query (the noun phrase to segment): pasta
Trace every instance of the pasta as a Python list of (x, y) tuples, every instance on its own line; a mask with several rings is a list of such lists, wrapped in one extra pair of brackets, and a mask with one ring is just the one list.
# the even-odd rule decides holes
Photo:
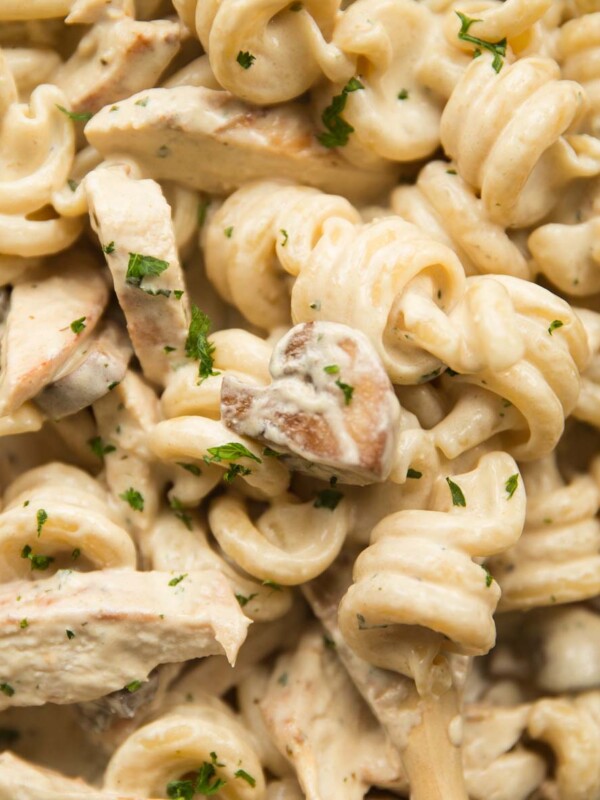
[(0, 0), (0, 800), (442, 800), (600, 800), (600, 204), (600, 4), (592, 0)]

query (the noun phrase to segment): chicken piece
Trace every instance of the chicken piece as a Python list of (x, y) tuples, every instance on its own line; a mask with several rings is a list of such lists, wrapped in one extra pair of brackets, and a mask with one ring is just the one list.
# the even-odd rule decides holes
[(294, 765), (303, 791), (310, 800), (325, 800), (342, 797), (346, 800), (362, 800), (371, 785), (377, 785), (405, 789), (406, 785), (398, 752), (391, 746), (384, 732), (356, 691), (344, 668), (319, 630), (315, 629), (303, 636), (295, 653), (282, 656), (278, 660), (260, 707), (268, 729), (279, 749)]
[(106, 305), (108, 298), (108, 286), (96, 263), (82, 253), (77, 260), (73, 259), (54, 269), (27, 275), (27, 279), (13, 288), (9, 310), (1, 344), (0, 415), (10, 414), (52, 382), (67, 361), (92, 332)]
[(208, 570), (179, 575), (161, 572), (138, 572), (130, 570), (97, 570), (85, 574), (63, 569), (50, 578), (36, 581), (14, 581), (0, 587), (0, 710), (9, 706), (39, 705), (49, 702), (61, 704), (92, 700), (124, 687), (135, 692), (158, 664), (181, 661), (222, 653), (233, 663), (250, 622), (243, 614), (226, 578), (219, 572)]
[(122, 166), (95, 170), (85, 179), (92, 226), (100, 238), (114, 281), (115, 291), (126, 318), (132, 344), (146, 377), (163, 386), (173, 365), (182, 361), (184, 346), (188, 331), (189, 303), (185, 289), (184, 276), (179, 262), (175, 236), (169, 207), (158, 184), (153, 181), (132, 179)]
[(104, 17), (82, 38), (74, 54), (56, 71), (53, 81), (64, 91), (70, 102), (73, 111), (94, 113), (106, 105), (114, 103), (144, 89), (155, 85), (163, 71), (179, 50), (182, 28), (175, 22), (164, 20), (149, 22), (137, 21), (125, 15)]
[(286, 454), (284, 459), (292, 468), (323, 478), (337, 477), (346, 483), (362, 485), (385, 480), (391, 471), (396, 453), (400, 408), (391, 383), (376, 352), (365, 335), (347, 326), (330, 322), (312, 322), (296, 326), (278, 342), (273, 351), (269, 367), (274, 383), (264, 388), (250, 385), (229, 374), (224, 377), (221, 395), (221, 413), (223, 422), (236, 433), (258, 439)]
[(216, 194), (229, 194), (246, 182), (275, 175), (345, 196), (356, 203), (375, 200), (391, 188), (399, 173), (388, 165), (362, 169), (353, 166), (334, 150), (324, 148), (318, 143), (308, 109), (297, 104), (258, 109), (241, 101), (226, 92), (203, 87), (181, 86), (167, 89), (157, 88), (133, 96), (113, 107), (104, 107), (86, 126), (85, 133), (89, 143), (105, 156), (114, 153), (130, 155), (139, 163), (146, 175), (153, 178), (174, 180), (187, 186)]
[(131, 354), (131, 348), (126, 337), (116, 325), (110, 324), (77, 349), (51, 384), (47, 385), (35, 399), (36, 405), (55, 420), (73, 414), (90, 405), (110, 391), (109, 387), (123, 380)]
[(0, 755), (0, 800), (13, 800), (17, 797), (21, 800), (140, 800), (140, 799), (97, 789), (79, 779), (66, 777), (58, 772), (28, 762), (9, 752)]

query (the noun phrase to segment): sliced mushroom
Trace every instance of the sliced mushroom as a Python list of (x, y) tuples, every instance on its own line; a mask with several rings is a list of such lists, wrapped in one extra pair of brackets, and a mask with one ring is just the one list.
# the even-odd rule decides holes
[(179, 50), (182, 29), (176, 22), (161, 20), (149, 22), (137, 21), (125, 15), (102, 18), (81, 40), (75, 52), (55, 73), (54, 81), (66, 94), (74, 112), (96, 112), (104, 106), (121, 100), (145, 88), (154, 86), (163, 71)]
[[(27, 279), (14, 287), (2, 342), (2, 371), (0, 377), (0, 414), (10, 414), (27, 400), (35, 396), (55, 378), (67, 361), (93, 330), (108, 300), (108, 288), (98, 265), (88, 256), (82, 253), (77, 257), (34, 274), (28, 273)], [(85, 326), (76, 331), (70, 325), (78, 321)]]
[(259, 109), (241, 101), (226, 92), (201, 87), (181, 86), (167, 89), (153, 89), (120, 102), (117, 107), (104, 107), (86, 126), (85, 133), (90, 143), (105, 156), (113, 153), (126, 154), (135, 158), (148, 177), (173, 180), (190, 187), (218, 194), (230, 193), (248, 181), (276, 175), (319, 188), (327, 192), (341, 194), (356, 202), (368, 202), (375, 200), (395, 183), (398, 171), (391, 167), (356, 168), (337, 153), (319, 145), (307, 107), (296, 104)]
[[(248, 623), (223, 574), (210, 570), (179, 575), (163, 572), (140, 572), (116, 569), (79, 573), (63, 569), (48, 579), (33, 582), (17, 580), (0, 587), (0, 680), (11, 690), (2, 692), (0, 707), (38, 705), (50, 702), (61, 704), (92, 700), (125, 687), (135, 692), (157, 665), (224, 653), (232, 664), (244, 639)], [(26, 629), (19, 626), (22, 618), (29, 620)], [(21, 596), (16, 606), (15, 596)]]
[(47, 385), (35, 399), (36, 405), (55, 420), (72, 414), (90, 405), (108, 392), (111, 386), (123, 380), (131, 354), (131, 348), (125, 335), (116, 325), (110, 324), (79, 347), (51, 384)]
[(270, 364), (273, 383), (265, 388), (249, 385), (232, 376), (224, 376), (221, 398), (222, 421), (237, 433), (255, 438), (283, 451), (293, 468), (320, 477), (337, 476), (345, 482), (362, 485), (385, 480), (391, 471), (396, 449), (400, 408), (391, 383), (376, 352), (365, 335), (344, 325), (328, 322), (299, 324), (279, 341), (274, 349)]
[[(163, 386), (173, 364), (181, 361), (188, 330), (189, 303), (185, 289), (184, 276), (179, 262), (175, 235), (169, 207), (158, 184), (153, 181), (132, 179), (124, 167), (117, 166), (94, 171), (85, 179), (92, 226), (99, 236), (114, 280), (115, 291), (126, 318), (129, 332), (135, 352), (147, 377)], [(150, 268), (141, 263), (141, 272), (132, 275), (132, 260), (135, 255), (152, 259)], [(143, 276), (146, 269), (150, 270), (147, 277)]]

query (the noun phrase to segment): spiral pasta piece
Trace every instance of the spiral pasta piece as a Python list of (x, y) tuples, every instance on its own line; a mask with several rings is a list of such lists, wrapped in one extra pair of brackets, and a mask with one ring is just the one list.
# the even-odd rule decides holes
[(66, 567), (80, 570), (118, 568), (135, 568), (137, 558), (134, 544), (126, 530), (121, 526), (119, 518), (110, 510), (105, 492), (95, 480), (80, 469), (55, 462), (28, 471), (15, 480), (7, 489), (4, 498), (5, 507), (0, 516), (0, 581), (46, 577), (57, 568)]
[(558, 800), (596, 800), (600, 795), (600, 720), (596, 719), (589, 710), (590, 702), (597, 702), (598, 692), (591, 692), (588, 697), (584, 694), (573, 700), (568, 698), (545, 698), (536, 702), (531, 711), (528, 722), (528, 731), (531, 736), (548, 744), (556, 759), (556, 781)]
[(523, 467), (528, 499), (525, 531), (519, 542), (505, 553), (490, 561), (490, 567), (502, 590), (501, 609), (527, 609), (540, 606), (579, 601), (597, 595), (600, 591), (600, 523), (596, 517), (600, 503), (598, 488), (590, 475), (577, 475), (568, 484), (562, 479), (553, 456)]
[(57, 87), (49, 85), (38, 86), (32, 93), (29, 105), (19, 103), (16, 84), (3, 53), (0, 52), (0, 77), (2, 84), (0, 95), (0, 208), (0, 250), (5, 254), (29, 257), (55, 253), (71, 245), (80, 233), (81, 223), (76, 219), (57, 216), (51, 207), (52, 193), (66, 182), (75, 152), (73, 124), (59, 108), (68, 105), (66, 97)]
[(249, 3), (238, 0), (211, 0), (204, 2), (179, 2), (186, 20), (191, 22), (193, 17), (195, 30), (209, 57), (214, 74), (221, 85), (237, 96), (252, 103), (267, 104), (289, 100), (300, 95), (311, 87), (320, 77), (323, 71), (334, 79), (347, 80), (353, 73), (353, 60), (337, 47), (329, 43), (340, 5), (340, 0), (309, 0), (297, 8), (287, 0), (253, 0)]
[(246, 572), (264, 581), (287, 585), (297, 585), (317, 576), (330, 566), (339, 553), (352, 524), (353, 510), (351, 503), (343, 500), (332, 508), (318, 500), (300, 503), (292, 494), (282, 495), (272, 500), (269, 508), (254, 522), (247, 505), (242, 498), (231, 493), (216, 498), (209, 509), (209, 523), (211, 530), (224, 552)]
[(521, 532), (525, 514), (525, 495), (515, 462), (507, 454), (498, 452), (483, 456), (473, 471), (444, 480), (440, 475), (431, 503), (431, 510), (398, 512), (385, 518), (373, 530), (371, 544), (357, 559), (354, 570), (354, 583), (341, 601), (338, 614), (340, 627), (345, 640), (359, 655), (377, 666), (395, 670), (414, 678), (420, 693), (431, 691), (437, 681), (448, 684), (438, 657), (441, 651), (447, 650), (469, 654), (483, 654), (492, 647), (495, 637), (493, 613), (500, 597), (500, 589), (489, 573), (471, 560), (505, 550), (517, 540)]
[(595, 9), (597, 13), (587, 13), (583, 16), (566, 22), (560, 29), (559, 50), (562, 71), (565, 78), (576, 81), (583, 86), (590, 100), (590, 110), (588, 120), (591, 134), (598, 136), (600, 132), (600, 12), (592, 6), (590, 12)]
[(481, 274), (506, 274), (525, 279), (530, 279), (530, 268), (518, 247), (512, 242), (504, 228), (489, 219), (481, 201), (472, 189), (447, 162), (438, 161), (427, 164), (421, 171), (415, 186), (401, 186), (394, 190), (391, 197), (391, 207), (396, 214), (419, 227), (440, 242), (454, 249), (465, 269), (466, 275)]
[(600, 150), (593, 136), (563, 136), (587, 111), (587, 99), (581, 86), (573, 81), (560, 80), (560, 69), (554, 61), (537, 57), (524, 58), (495, 72), (487, 55), (473, 61), (454, 90), (444, 110), (441, 123), (441, 140), (447, 154), (455, 160), (460, 176), (479, 192), (490, 220), (504, 226), (521, 227), (532, 224), (547, 214), (568, 182), (577, 177), (596, 175), (600, 169)]
[(591, 357), (588, 367), (581, 375), (581, 390), (573, 413), (574, 417), (595, 427), (600, 429), (600, 314), (589, 309), (577, 308), (577, 313), (583, 324), (587, 335)]
[(198, 693), (192, 703), (176, 707), (163, 716), (134, 732), (113, 755), (105, 773), (104, 788), (121, 793), (126, 792), (147, 798), (165, 796), (169, 783), (187, 779), (188, 773), (194, 773), (191, 782), (192, 792), (195, 781), (205, 778), (203, 795), (220, 780), (218, 793), (228, 800), (261, 800), (265, 792), (265, 782), (261, 765), (257, 755), (242, 724), (223, 703), (211, 695)]

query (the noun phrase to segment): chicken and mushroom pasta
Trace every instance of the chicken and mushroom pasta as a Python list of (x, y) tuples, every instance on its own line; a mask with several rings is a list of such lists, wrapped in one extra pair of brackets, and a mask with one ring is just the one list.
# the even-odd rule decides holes
[(600, 0), (0, 0), (0, 800), (393, 800), (600, 800)]

